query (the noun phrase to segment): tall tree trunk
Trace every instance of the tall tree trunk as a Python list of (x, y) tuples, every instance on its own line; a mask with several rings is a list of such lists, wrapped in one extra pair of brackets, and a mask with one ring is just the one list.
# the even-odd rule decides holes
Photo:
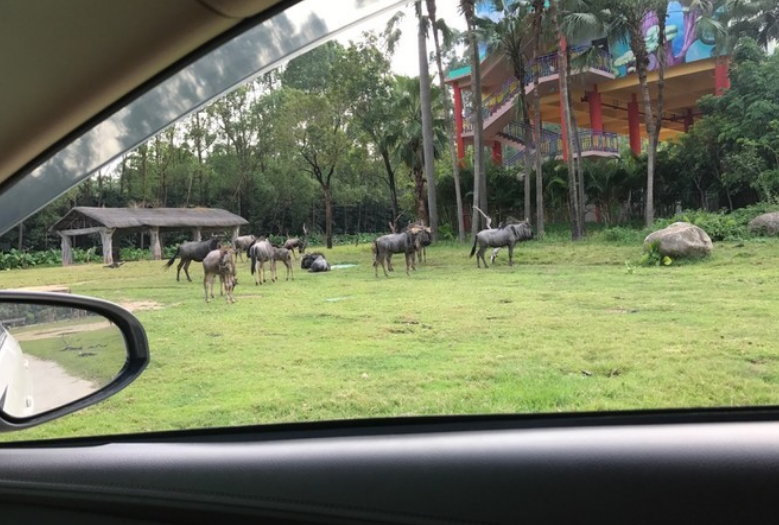
[[(585, 219), (586, 213), (586, 197), (584, 179), (584, 166), (582, 154), (581, 137), (579, 132), (578, 123), (574, 112), (570, 110), (571, 121), (570, 134), (574, 146), (576, 174), (576, 182), (578, 209), (578, 228), (579, 226), (578, 238), (584, 238), (586, 231)], [(567, 65), (567, 73), (570, 85), (571, 81), (570, 58)], [(569, 94), (568, 104), (571, 109), (573, 106), (572, 96), (569, 90)]]
[(648, 53), (645, 46), (643, 33), (641, 25), (642, 20), (636, 19), (629, 27), (631, 41), (630, 46), (636, 58), (636, 71), (638, 75), (644, 109), (645, 122), (649, 143), (647, 155), (647, 180), (645, 200), (645, 226), (650, 227), (654, 221), (654, 177), (657, 145), (655, 141), (656, 135), (656, 123), (652, 106), (648, 83), (648, 73), (647, 69), (649, 61)]
[(388, 178), (388, 183), (390, 192), (393, 221), (396, 221), (399, 214), (399, 208), (397, 198), (397, 194), (395, 174), (391, 164), (389, 151), (384, 147), (382, 147), (381, 152)]
[(417, 4), (419, 16), (418, 23), (418, 46), (420, 82), (420, 90), (423, 136), (424, 168), (427, 185), (427, 206), (429, 214), (429, 221), (424, 221), (429, 224), (435, 238), (438, 234), (438, 220), (434, 164), (434, 156), (431, 91), (426, 41), (427, 37), (426, 24), (426, 17), (422, 16), (421, 0)]
[(414, 190), (417, 209), (416, 216), (417, 214), (417, 221), (425, 221), (427, 214), (425, 194), (425, 181), (423, 168), (422, 167), (413, 169), (414, 184), (415, 188)]
[(22, 251), (23, 247), (23, 222), (20, 222), (18, 226), (18, 250)]
[[(482, 102), (479, 49), (471, 18), (467, 18), (471, 65), (472, 103), (472, 116), (474, 140), (474, 183), (473, 200), (474, 206), (481, 208), (484, 213), (488, 214), (487, 205), (485, 164), (484, 159), (484, 148)], [(473, 208), (471, 234), (474, 239), (480, 228), (481, 214)]]
[(332, 197), (330, 188), (327, 186), (322, 186), (323, 197), (325, 210), (325, 219), (326, 241), (326, 247), (331, 250), (333, 246), (333, 220)]
[(523, 131), (523, 139), (525, 147), (525, 153), (523, 161), (524, 179), (524, 207), (523, 205), (524, 220), (532, 221), (531, 212), (531, 162), (530, 155), (532, 150), (531, 145), (533, 142), (529, 108), (524, 88), (525, 69), (524, 56), (520, 55), (519, 57), (515, 57), (518, 61), (514, 63), (514, 72), (515, 78), (520, 82), (520, 87), (518, 96), (522, 113)]
[(436, 61), (444, 108), (448, 147), (450, 154), (454, 182), (458, 222), (458, 241), (462, 243), (465, 241), (465, 231), (459, 169), (459, 162), (457, 155), (453, 130), (453, 115), (449, 100), (448, 88), (445, 79), (442, 62), (439, 38), (436, 22), (436, 7), (435, 0), (426, 0), (429, 19), (431, 20), (434, 40)]
[(557, 38), (560, 43), (558, 54), (561, 92), (561, 102), (563, 109), (563, 118), (566, 131), (566, 139), (568, 153), (567, 158), (569, 203), (571, 218), (571, 231), (573, 240), (579, 240), (580, 236), (578, 190), (576, 172), (573, 157), (574, 150), (572, 138), (574, 130), (572, 128), (570, 100), (567, 71), (567, 45), (563, 40), (564, 35), (560, 25), (557, 6), (558, 0), (550, 3)]
[[(536, 187), (536, 235), (541, 238), (544, 234), (544, 208), (543, 185), (543, 172), (541, 150), (543, 135), (541, 116), (541, 102), (540, 91), (538, 88), (538, 69), (533, 67), (534, 90), (533, 94), (534, 116), (535, 139), (536, 151), (535, 159)], [(544, 0), (536, 0), (534, 6), (536, 11), (534, 25), (534, 46), (533, 55), (535, 64), (540, 54), (541, 40), (542, 20), (544, 4)]]

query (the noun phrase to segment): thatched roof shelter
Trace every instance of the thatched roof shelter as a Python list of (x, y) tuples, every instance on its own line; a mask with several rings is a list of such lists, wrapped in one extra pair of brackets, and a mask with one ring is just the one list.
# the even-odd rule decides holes
[(112, 247), (112, 235), (118, 229), (125, 230), (146, 231), (150, 232), (152, 249), (155, 259), (161, 260), (160, 229), (175, 229), (192, 228), (194, 240), (200, 240), (203, 231), (231, 230), (233, 238), (237, 237), (240, 227), (249, 223), (246, 219), (222, 209), (200, 208), (118, 208), (74, 207), (65, 216), (52, 226), (51, 230), (57, 232), (62, 238), (62, 252), (63, 265), (72, 264), (71, 236), (95, 233), (101, 234), (105, 264), (113, 264)]

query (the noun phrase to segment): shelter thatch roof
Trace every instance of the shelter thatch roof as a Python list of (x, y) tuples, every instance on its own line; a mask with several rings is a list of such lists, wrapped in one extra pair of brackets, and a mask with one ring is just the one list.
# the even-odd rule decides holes
[(52, 226), (52, 231), (72, 230), (101, 227), (125, 229), (158, 227), (163, 228), (194, 228), (209, 229), (230, 228), (249, 224), (246, 219), (222, 209), (202, 208), (110, 208), (88, 207), (74, 207), (65, 216)]

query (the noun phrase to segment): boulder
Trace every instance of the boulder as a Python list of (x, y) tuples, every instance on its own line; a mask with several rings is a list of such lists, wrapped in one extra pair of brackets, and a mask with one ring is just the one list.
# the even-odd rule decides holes
[(684, 222), (676, 222), (665, 228), (649, 234), (644, 241), (644, 250), (648, 249), (651, 244), (659, 241), (659, 252), (664, 256), (668, 256), (672, 258), (697, 257), (704, 257), (710, 255), (713, 245), (709, 235), (701, 228), (692, 224)]
[(779, 212), (771, 212), (760, 215), (748, 223), (749, 232), (767, 235), (775, 235), (779, 234)]

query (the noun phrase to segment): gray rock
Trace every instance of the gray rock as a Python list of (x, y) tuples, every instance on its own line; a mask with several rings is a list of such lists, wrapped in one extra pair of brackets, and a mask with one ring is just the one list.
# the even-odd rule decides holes
[(696, 257), (704, 257), (710, 255), (713, 248), (712, 242), (708, 234), (698, 226), (684, 222), (676, 222), (665, 228), (654, 232), (647, 236), (644, 242), (644, 249), (648, 249), (652, 243), (659, 241), (659, 252), (663, 255), (673, 258)]
[(769, 212), (771, 213), (766, 213), (755, 218), (749, 223), (748, 227), (751, 233), (758, 233), (766, 235), (775, 235), (779, 234), (779, 212)]

